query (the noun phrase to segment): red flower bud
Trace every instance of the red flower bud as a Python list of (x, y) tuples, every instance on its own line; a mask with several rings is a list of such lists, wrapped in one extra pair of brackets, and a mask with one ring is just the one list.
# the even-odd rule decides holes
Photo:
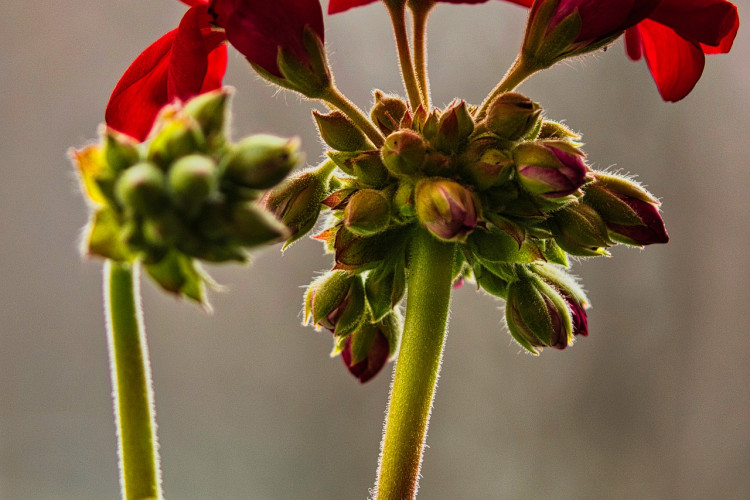
[(374, 336), (364, 358), (357, 361), (353, 361), (352, 350), (352, 343), (355, 336), (358, 332), (353, 333), (346, 338), (345, 346), (341, 354), (342, 360), (349, 371), (361, 383), (365, 383), (377, 375), (387, 362), (389, 357), (389, 345), (388, 341), (383, 333), (372, 325), (367, 325), (362, 328), (372, 328), (374, 332)]
[(520, 183), (529, 192), (547, 199), (557, 199), (565, 197), (574, 193), (587, 182), (588, 169), (583, 160), (583, 153), (566, 143), (559, 141), (548, 141), (550, 142), (522, 143), (514, 149), (513, 156), (516, 163)]
[(477, 202), (473, 194), (463, 186), (453, 181), (433, 178), (421, 182), (417, 185), (415, 193), (415, 202), (417, 215), (424, 226), (437, 237), (446, 240), (462, 240), (473, 231), (477, 224), (478, 214)]

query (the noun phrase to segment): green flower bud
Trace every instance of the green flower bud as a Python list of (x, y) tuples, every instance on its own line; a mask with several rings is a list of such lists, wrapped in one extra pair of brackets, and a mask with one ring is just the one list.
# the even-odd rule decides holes
[(497, 97), (489, 107), (485, 121), (487, 128), (502, 138), (513, 141), (520, 139), (525, 136), (535, 128), (540, 117), (542, 109), (539, 105), (522, 94), (512, 92), (508, 92)]
[(289, 232), (286, 227), (266, 211), (255, 205), (248, 203), (234, 204), (229, 211), (223, 225), (231, 240), (245, 247), (252, 247), (264, 244), (278, 242), (289, 236)]
[(400, 182), (393, 198), (393, 209), (396, 216), (401, 222), (406, 222), (416, 216), (416, 210), (414, 204), (414, 185), (408, 182)]
[(559, 349), (563, 349), (572, 343), (572, 322), (567, 304), (564, 298), (550, 286), (537, 278), (531, 276), (510, 283), (507, 294), (506, 315), (507, 324), (513, 338), (523, 347), (533, 354), (538, 355), (541, 347), (553, 347)]
[(391, 176), (382, 161), (380, 151), (376, 150), (371, 151), (365, 151), (357, 154), (340, 152), (328, 152), (327, 156), (332, 159), (341, 170), (355, 178), (361, 183), (368, 186), (383, 187)]
[(168, 182), (170, 194), (175, 205), (186, 212), (190, 216), (196, 214), (205, 201), (217, 188), (217, 167), (213, 160), (207, 156), (197, 155), (187, 155), (173, 163), (168, 173)]
[(309, 170), (300, 173), (293, 177), (288, 179), (282, 184), (269, 192), (261, 199), (261, 204), (271, 212), (289, 228), (291, 235), (285, 244), (285, 248), (311, 230), (317, 220), (321, 208), (321, 204), (327, 195), (327, 177), (314, 170)]
[(339, 111), (334, 111), (328, 114), (322, 114), (315, 110), (312, 112), (318, 126), (321, 137), (327, 145), (335, 150), (342, 151), (359, 151), (372, 148), (372, 146), (364, 133), (345, 115)]
[(171, 163), (183, 156), (201, 152), (205, 143), (197, 123), (189, 117), (173, 118), (166, 121), (151, 142), (148, 149), (147, 156), (148, 161), (152, 162), (166, 171)]
[(120, 176), (115, 185), (115, 195), (118, 202), (125, 208), (139, 214), (150, 215), (158, 214), (165, 210), (169, 204), (166, 188), (165, 176), (159, 168), (151, 163), (141, 162), (125, 170)]
[(604, 221), (594, 209), (584, 203), (577, 202), (567, 205), (553, 214), (549, 221), (549, 225), (553, 232), (558, 245), (569, 254), (579, 256), (590, 256), (609, 255), (605, 248), (615, 244), (608, 236), (607, 226)]
[(228, 121), (228, 105), (232, 92), (231, 88), (224, 87), (213, 91), (204, 93), (194, 97), (187, 101), (183, 107), (182, 112), (196, 121), (201, 129), (202, 133), (208, 144), (214, 146), (218, 143), (222, 142), (226, 131), (226, 125)]
[(400, 130), (389, 135), (386, 140), (381, 150), (383, 162), (388, 170), (395, 176), (410, 176), (415, 174), (421, 169), (424, 162), (427, 150), (427, 145), (421, 135), (410, 130)]
[(477, 285), (490, 294), (505, 299), (507, 296), (508, 282), (485, 267), (479, 266), (474, 267), (474, 274), (476, 279)]
[(370, 113), (371, 119), (386, 137), (398, 129), (401, 121), (408, 109), (406, 103), (397, 97), (384, 95), (381, 91), (374, 91), (375, 103)]
[(317, 279), (309, 286), (305, 296), (305, 314), (304, 323), (319, 327), (326, 328), (337, 336), (346, 336), (357, 328), (362, 322), (365, 316), (365, 308), (364, 287), (361, 276), (351, 274), (345, 271), (332, 271)]
[(415, 190), (415, 201), (416, 211), (421, 223), (436, 236), (444, 240), (454, 241), (463, 240), (473, 231), (477, 224), (479, 210), (477, 201), (472, 193), (460, 184), (446, 179), (431, 178), (420, 181)]
[(137, 142), (128, 136), (117, 132), (108, 128), (105, 133), (104, 140), (104, 152), (107, 163), (114, 173), (118, 173), (140, 161), (140, 152)]
[(368, 235), (375, 234), (387, 228), (390, 220), (391, 207), (388, 199), (384, 194), (377, 190), (371, 189), (362, 189), (353, 194), (349, 199), (344, 212), (344, 223), (347, 228), (355, 234), (364, 236)]
[(299, 162), (301, 158), (298, 150), (300, 142), (298, 138), (289, 139), (265, 134), (258, 134), (246, 138), (239, 142), (224, 159), (223, 168), (223, 178), (243, 187), (260, 190), (271, 188), (283, 180)]

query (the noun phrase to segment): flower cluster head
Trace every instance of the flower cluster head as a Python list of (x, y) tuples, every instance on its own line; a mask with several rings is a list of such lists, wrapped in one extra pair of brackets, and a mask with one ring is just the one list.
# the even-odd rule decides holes
[(91, 205), (91, 217), (84, 243), (84, 252), (119, 262), (141, 261), (149, 275), (165, 290), (186, 296), (201, 303), (205, 302), (204, 282), (208, 279), (197, 262), (247, 261), (247, 249), (284, 240), (290, 233), (287, 227), (256, 202), (264, 192), (280, 183), (300, 161), (297, 139), (287, 139), (269, 135), (253, 135), (234, 143), (229, 140), (226, 129), (228, 90), (220, 90), (199, 95), (183, 104), (175, 104), (162, 110), (145, 142), (140, 142), (111, 129), (105, 129), (100, 143), (72, 153), (78, 166), (82, 184)]

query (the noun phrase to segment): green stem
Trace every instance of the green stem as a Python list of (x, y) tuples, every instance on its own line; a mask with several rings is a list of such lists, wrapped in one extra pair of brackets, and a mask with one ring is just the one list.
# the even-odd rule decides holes
[(453, 262), (455, 245), (438, 240), (426, 230), (419, 227), (410, 245), (407, 307), (402, 344), (398, 358), (391, 390), (389, 406), (380, 459), (377, 492), (377, 500), (401, 500), (412, 499), (416, 494), (426, 435), (444, 344), (450, 300)]
[(355, 106), (351, 101), (332, 84), (319, 98), (330, 106), (339, 110), (352, 120), (367, 136), (376, 148), (380, 148), (383, 144), (385, 140), (381, 133), (363, 113), (360, 109)]
[(503, 93), (511, 91), (517, 87), (525, 80), (538, 70), (525, 63), (523, 58), (519, 56), (515, 61), (502, 80), (492, 91), (484, 101), (475, 116), (476, 120), (481, 120), (486, 113), (489, 106), (496, 97)]
[(414, 67), (412, 61), (406, 26), (405, 11), (405, 2), (386, 2), (386, 6), (392, 21), (403, 81), (407, 92), (412, 110), (415, 110), (422, 102), (420, 90), (415, 74)]
[(430, 90), (429, 79), (427, 69), (427, 38), (426, 33), (428, 16), (435, 4), (436, 3), (432, 2), (417, 1), (409, 4), (412, 11), (415, 69), (416, 75), (421, 92), (422, 102), (428, 111), (430, 107)]
[(139, 278), (130, 265), (106, 261), (104, 291), (106, 303), (108, 342), (116, 419), (120, 464), (122, 496), (126, 500), (161, 499), (161, 482), (153, 406), (153, 395), (147, 346), (138, 299), (140, 295)]

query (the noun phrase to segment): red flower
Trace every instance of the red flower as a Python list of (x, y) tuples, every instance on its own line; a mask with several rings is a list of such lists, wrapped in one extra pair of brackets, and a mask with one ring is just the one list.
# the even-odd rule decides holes
[[(369, 4), (378, 0), (330, 0), (328, 7), (328, 14), (334, 14), (346, 11), (352, 8)], [(439, 2), (458, 4), (471, 4), (484, 3), (488, 0), (435, 0)], [(533, 0), (506, 0), (516, 4), (528, 7), (533, 3)]]
[(739, 24), (737, 9), (733, 4), (725, 0), (663, 0), (647, 19), (625, 32), (627, 55), (633, 60), (638, 60), (644, 56), (661, 95), (664, 100), (673, 102), (682, 99), (694, 88), (702, 73), (705, 62), (705, 54), (726, 53), (731, 49)]
[(160, 109), (176, 99), (185, 100), (196, 95), (221, 87), (227, 60), (224, 34), (211, 30), (206, 3), (198, 0), (181, 0), (191, 6), (183, 17), (178, 28), (166, 34), (141, 53), (125, 72), (112, 93), (105, 112), (105, 121), (110, 128), (131, 136), (140, 141), (146, 138)]
[(257, 65), (273, 75), (283, 78), (277, 62), (279, 48), (284, 49), (302, 63), (309, 63), (309, 56), (304, 44), (304, 31), (307, 26), (323, 41), (324, 33), (322, 11), (318, 0), (211, 0), (209, 9), (214, 14), (216, 24), (225, 30), (229, 42), (252, 63)]

